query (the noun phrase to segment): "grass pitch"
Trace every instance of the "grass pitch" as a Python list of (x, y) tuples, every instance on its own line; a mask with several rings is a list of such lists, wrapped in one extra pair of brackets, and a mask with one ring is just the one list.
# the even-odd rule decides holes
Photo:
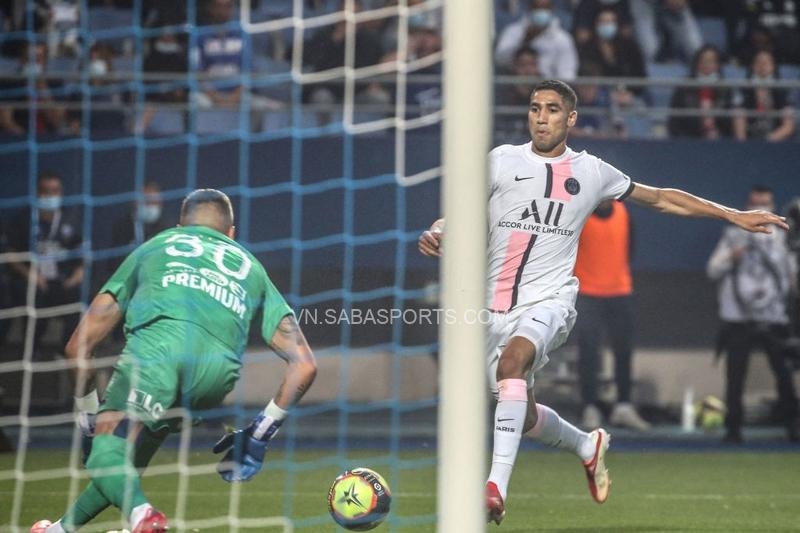
[[(597, 505), (590, 498), (580, 463), (569, 454), (538, 451), (521, 451), (512, 482), (506, 519), (500, 527), (488, 525), (489, 532), (616, 532), (627, 533), (672, 532), (787, 532), (800, 530), (800, 489), (796, 481), (800, 470), (800, 453), (782, 452), (612, 453), (607, 458), (613, 482), (611, 495), (605, 505)], [(434, 456), (417, 453), (401, 454), (405, 469), (392, 468), (386, 457), (363, 452), (344, 458), (322, 452), (295, 452), (290, 458), (282, 451), (268, 452), (269, 464), (252, 482), (236, 486), (226, 484), (213, 472), (215, 458), (210, 452), (192, 450), (188, 463), (202, 471), (185, 479), (187, 494), (184, 517), (188, 522), (188, 531), (228, 531), (228, 526), (205, 527), (196, 521), (226, 516), (239, 488), (239, 516), (251, 518), (288, 514), (294, 522), (296, 532), (340, 532), (327, 515), (326, 500), (328, 485), (344, 466), (369, 466), (385, 474), (393, 490), (393, 510), (389, 521), (374, 531), (412, 531), (418, 533), (435, 531), (434, 519), (436, 492)], [(40, 518), (56, 519), (67, 504), (68, 479), (25, 482), (20, 525), (28, 526)], [(145, 476), (143, 488), (156, 506), (175, 519), (179, 478), (175, 473)], [(67, 452), (35, 450), (28, 453), (25, 469), (28, 473), (68, 466)], [(8, 530), (14, 493), (14, 481), (0, 481), (0, 531)], [(107, 511), (95, 520), (105, 522), (105, 528), (87, 527), (83, 531), (104, 531), (119, 526), (117, 512)], [(178, 454), (165, 449), (153, 461), (154, 471), (174, 463)], [(13, 469), (14, 455), (0, 456), (0, 472)], [(261, 526), (248, 531), (282, 531), (280, 527)]]

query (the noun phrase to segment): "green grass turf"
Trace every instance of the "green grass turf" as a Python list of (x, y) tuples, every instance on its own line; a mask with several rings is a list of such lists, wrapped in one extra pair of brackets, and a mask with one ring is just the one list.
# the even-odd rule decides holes
[[(564, 453), (525, 451), (520, 454), (511, 487), (505, 522), (498, 528), (492, 524), (487, 530), (502, 533), (544, 531), (573, 532), (692, 532), (798, 531), (800, 527), (800, 492), (796, 479), (800, 471), (800, 453), (611, 453), (609, 461), (613, 482), (611, 497), (605, 505), (596, 505), (590, 498), (579, 461)], [(240, 516), (259, 517), (288, 513), (303, 526), (296, 531), (339, 532), (327, 516), (326, 494), (329, 483), (342, 467), (333, 455), (317, 452), (296, 452), (290, 464), (282, 453), (272, 453), (272, 464), (249, 483), (241, 485)], [(435, 509), (435, 469), (432, 456), (411, 453), (400, 456), (410, 461), (429, 460), (430, 464), (406, 470), (393, 470), (383, 457), (363, 453), (351, 455), (352, 466), (371, 466), (385, 474), (394, 490), (392, 520), (374, 531), (436, 531), (431, 519)], [(185, 519), (195, 520), (228, 514), (230, 487), (213, 473), (191, 476)], [(67, 480), (26, 482), (21, 524), (28, 525), (41, 518), (55, 519), (66, 504)], [(146, 476), (143, 485), (153, 504), (175, 517), (177, 474)], [(28, 454), (26, 471), (59, 468), (69, 463), (65, 452), (35, 451)], [(13, 481), (0, 481), (0, 524), (9, 524), (14, 489)], [(193, 465), (214, 465), (212, 454), (193, 450), (189, 462)], [(169, 464), (177, 457), (174, 451), (165, 451), (157, 455), (153, 465)], [(13, 467), (13, 455), (0, 456), (0, 472)], [(397, 522), (396, 518), (427, 514), (421, 523)], [(115, 512), (107, 511), (97, 519), (106, 522), (118, 519)], [(299, 469), (288, 480), (285, 469), (287, 463)], [(227, 531), (224, 526), (202, 531)], [(281, 531), (262, 527), (251, 531)], [(98, 531), (88, 526), (84, 531)]]

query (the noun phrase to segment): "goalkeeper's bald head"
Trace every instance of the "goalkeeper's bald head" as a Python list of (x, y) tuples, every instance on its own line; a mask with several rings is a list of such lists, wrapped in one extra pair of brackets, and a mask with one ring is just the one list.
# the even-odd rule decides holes
[(181, 209), (180, 226), (196, 225), (206, 226), (232, 237), (234, 217), (231, 201), (225, 193), (215, 189), (197, 189), (189, 194), (183, 201)]

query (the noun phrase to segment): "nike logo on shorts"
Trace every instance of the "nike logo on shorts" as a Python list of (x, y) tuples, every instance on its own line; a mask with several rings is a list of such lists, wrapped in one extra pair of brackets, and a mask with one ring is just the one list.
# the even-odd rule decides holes
[(516, 182), (532, 179), (536, 178), (532, 176), (530, 177), (525, 177), (521, 178), (517, 176), (515, 176), (515, 181), (518, 181)]
[(538, 323), (545, 325), (546, 327), (550, 327), (550, 325), (544, 322), (533, 317), (530, 319)]

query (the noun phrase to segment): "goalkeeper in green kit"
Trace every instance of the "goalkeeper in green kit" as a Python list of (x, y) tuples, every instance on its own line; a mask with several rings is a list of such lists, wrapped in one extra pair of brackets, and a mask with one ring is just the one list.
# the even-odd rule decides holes
[[(162, 532), (168, 528), (166, 516), (151, 506), (142, 491), (137, 469), (146, 466), (169, 432), (180, 430), (181, 409), (200, 410), (218, 406), (238, 380), (251, 319), (258, 307), (263, 309), (262, 335), (272, 350), (288, 363), (281, 386), (266, 408), (244, 429), (225, 435), (214, 447), (214, 453), (226, 452), (217, 470), (226, 482), (248, 481), (260, 470), (268, 442), (276, 433), (291, 407), (302, 397), (317, 375), (314, 357), (288, 305), (272, 283), (260, 262), (234, 240), (233, 212), (229, 198), (218, 190), (202, 189), (190, 193), (182, 203), (180, 225), (159, 234), (135, 250), (100, 290), (67, 345), (67, 357), (77, 362), (79, 391), (76, 406), (83, 435), (93, 438), (86, 465), (92, 480), (62, 518), (53, 524), (40, 520), (31, 531), (72, 532), (112, 505), (120, 509), (134, 533)], [(125, 315), (126, 344), (100, 403), (86, 362), (95, 347)]]

